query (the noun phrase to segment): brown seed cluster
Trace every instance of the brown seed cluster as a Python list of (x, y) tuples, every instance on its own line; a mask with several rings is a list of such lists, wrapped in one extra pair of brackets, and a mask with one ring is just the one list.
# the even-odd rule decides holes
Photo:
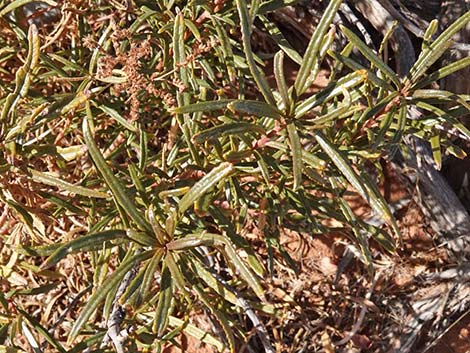
[[(146, 107), (141, 105), (147, 96), (161, 99), (169, 110), (176, 105), (175, 92), (181, 93), (187, 90), (186, 85), (178, 78), (172, 75), (162, 81), (161, 77), (167, 73), (160, 72), (165, 65), (161, 59), (154, 67), (144, 67), (145, 60), (155, 55), (154, 51), (159, 49), (152, 41), (150, 37), (140, 41), (136, 40), (128, 29), (121, 29), (115, 31), (111, 37), (114, 55), (106, 53), (99, 59), (96, 77), (100, 79), (107, 79), (118, 76), (126, 78), (125, 82), (114, 84), (112, 91), (116, 96), (122, 95), (124, 91), (128, 98), (129, 109), (127, 118), (130, 122), (138, 120), (140, 111)], [(214, 37), (206, 41), (200, 40), (196, 41), (192, 47), (184, 62), (178, 63), (175, 67), (187, 67), (193, 65), (198, 58), (209, 52), (219, 43)], [(96, 48), (96, 44), (90, 38), (84, 38), (84, 45), (90, 48)], [(177, 90), (171, 89), (172, 86)]]

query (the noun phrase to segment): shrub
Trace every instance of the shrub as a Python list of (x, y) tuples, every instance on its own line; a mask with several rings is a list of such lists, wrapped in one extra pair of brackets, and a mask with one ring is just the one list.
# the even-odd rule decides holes
[[(133, 350), (158, 348), (183, 330), (222, 351), (227, 346), (232, 352), (244, 334), (236, 318), (246, 314), (263, 331), (258, 315), (277, 315), (270, 301), (265, 278), (272, 273), (275, 259), (288, 263), (295, 271), (296, 265), (279, 241), (280, 228), (304, 229), (313, 236), (330, 232), (327, 220), (335, 219), (361, 250), (363, 263), (373, 272), (369, 241), (376, 241), (386, 252), (394, 253), (401, 237), (390, 208), (376, 187), (381, 175), (380, 160), (408, 153), (402, 136), (415, 135), (431, 143), (436, 163), (441, 164), (441, 149), (459, 154), (447, 135), (451, 128), (468, 137), (468, 130), (456, 119), (467, 107), (467, 97), (427, 88), (430, 84), (470, 64), (468, 57), (429, 73), (431, 67), (449, 46), (449, 38), (470, 20), (468, 13), (434, 40), (435, 22), (429, 28), (421, 54), (407, 77), (401, 78), (350, 29), (331, 25), (341, 1), (330, 1), (302, 57), (289, 43), (266, 13), (275, 9), (276, 2), (215, 1), (161, 1), (122, 5), (101, 3), (89, 8), (82, 2), (65, 2), (61, 9), (62, 19), (38, 26), (43, 17), (23, 18), (22, 2), (14, 1), (0, 11), (4, 22), (1, 60), (2, 91), (0, 180), (3, 209), (2, 274), (9, 291), (0, 294), (3, 315), (0, 339), (21, 349), (14, 337), (21, 332), (33, 346), (34, 332), (62, 353), (81, 337), (87, 337), (68, 352), (79, 352), (112, 340), (118, 352), (123, 350), (120, 329), (133, 328), (133, 339), (125, 342)], [(88, 299), (49, 327), (22, 306), (21, 295), (64, 293), (65, 288)], [(362, 196), (384, 223), (374, 227), (353, 213), (344, 196), (353, 191)], [(189, 324), (190, 313), (203, 307), (225, 333), (222, 339)], [(263, 31), (279, 48), (275, 55), (253, 52), (251, 38), (256, 18), (256, 31)], [(331, 62), (327, 86), (312, 94), (310, 89), (327, 56)], [(292, 85), (286, 83), (285, 60), (296, 62), (300, 68)], [(350, 42), (338, 52), (329, 49), (339, 30)], [(275, 88), (268, 84), (263, 59), (273, 60)], [(245, 235), (254, 228), (261, 233), (265, 244), (255, 246)], [(25, 288), (13, 278), (25, 278), (28, 273), (37, 280), (37, 287)], [(415, 106), (423, 112), (418, 120), (407, 119), (407, 111)], [(273, 351), (268, 340), (264, 340), (265, 351)], [(266, 247), (266, 257), (255, 250)], [(363, 59), (351, 54), (355, 48)], [(107, 332), (100, 324), (107, 320)]]

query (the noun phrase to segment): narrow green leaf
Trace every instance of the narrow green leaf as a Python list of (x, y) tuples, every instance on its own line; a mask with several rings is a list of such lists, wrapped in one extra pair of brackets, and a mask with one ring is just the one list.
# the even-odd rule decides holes
[(77, 252), (85, 251), (96, 248), (98, 246), (102, 247), (105, 242), (126, 237), (126, 231), (118, 229), (109, 230), (80, 237), (62, 245), (51, 254), (45, 262), (41, 265), (41, 269), (46, 269), (52, 267), (69, 254)]
[[(302, 153), (303, 163), (312, 167), (315, 169), (320, 170), (324, 170), (326, 166), (326, 162), (318, 157), (315, 154), (305, 150)], [(277, 149), (286, 153), (288, 152), (287, 146), (284, 144), (279, 142), (273, 141), (268, 141), (267, 146)]]
[(325, 124), (327, 124), (336, 120), (354, 115), (357, 112), (363, 110), (359, 105), (351, 106), (353, 102), (358, 100), (362, 97), (360, 95), (356, 94), (351, 95), (348, 91), (344, 90), (343, 94), (345, 99), (339, 104), (332, 103), (332, 107), (336, 107), (332, 110), (326, 109), (324, 114), (319, 116), (313, 119), (312, 121), (316, 126), (320, 127)]
[(467, 157), (467, 153), (461, 148), (459, 146), (453, 145), (451, 145), (446, 148), (446, 153), (450, 154), (456, 157), (457, 158), (462, 159), (466, 157)]
[(439, 22), (437, 19), (433, 19), (429, 24), (428, 28), (427, 28), (423, 37), (422, 50), (426, 50), (429, 49), (430, 44), (434, 35), (438, 29), (439, 27)]
[(251, 100), (236, 100), (227, 104), (227, 108), (234, 112), (236, 111), (254, 115), (258, 117), (264, 117), (262, 116), (270, 117), (274, 119), (279, 119), (282, 117), (282, 113), (276, 108), (276, 105), (272, 105), (264, 102)]
[(406, 105), (402, 105), (399, 110), (397, 116), (397, 124), (396, 130), (393, 137), (391, 141), (392, 145), (396, 146), (392, 148), (392, 152), (391, 155), (392, 157), (395, 153), (399, 143), (400, 143), (405, 130), (407, 119), (407, 107)]
[(129, 121), (125, 118), (114, 109), (103, 104), (97, 106), (98, 108), (115, 120), (124, 127), (129, 130), (133, 132), (137, 132), (137, 127), (128, 122)]
[(148, 210), (148, 218), (152, 227), (154, 235), (155, 235), (157, 240), (158, 240), (158, 243), (162, 245), (167, 243), (167, 242), (171, 240), (167, 233), (166, 232), (161, 225), (156, 216), (152, 205)]
[(154, 253), (153, 249), (145, 252), (135, 255), (120, 264), (118, 268), (109, 277), (104, 283), (89, 299), (73, 326), (68, 339), (69, 345), (78, 335), (83, 326), (87, 323), (90, 317), (112, 289), (116, 289), (126, 274), (130, 271), (132, 267), (150, 258)]
[[(256, 276), (248, 267), (244, 262), (238, 255), (234, 247), (228, 238), (221, 235), (215, 234), (203, 233), (200, 235), (206, 238), (213, 238), (220, 244), (219, 248), (226, 254), (226, 258), (229, 263), (233, 265), (234, 269), (240, 273), (240, 275), (253, 290), (258, 297), (264, 302), (267, 302), (264, 294), (265, 292)], [(220, 246), (224, 246), (221, 249)]]
[(236, 0), (236, 4), (240, 19), (241, 25), (243, 47), (248, 66), (253, 77), (259, 89), (267, 103), (274, 107), (275, 105), (275, 100), (272, 93), (270, 88), (263, 74), (259, 69), (256, 64), (252, 50), (251, 45), (251, 32), (252, 20), (249, 15), (248, 6), (247, 8), (246, 0)]
[(190, 30), (195, 38), (196, 39), (199, 41), (201, 40), (201, 35), (196, 25), (190, 20), (185, 18), (184, 21), (185, 26)]
[(297, 97), (299, 97), (307, 90), (308, 86), (306, 85), (307, 81), (311, 75), (311, 72), (318, 58), (317, 57), (325, 35), (338, 9), (341, 4), (342, 0), (331, 0), (324, 12), (323, 15), (314, 32), (304, 55), (303, 60), (294, 85)]
[(442, 157), (440, 141), (440, 136), (438, 135), (434, 135), (436, 136), (431, 137), (429, 141), (431, 146), (433, 156), (435, 163), (436, 161), (437, 170), (440, 170), (442, 165)]
[(82, 75), (86, 75), (87, 73), (86, 69), (85, 69), (81, 66), (59, 55), (52, 53), (48, 53), (49, 58), (53, 59), (57, 61), (63, 65), (62, 68), (64, 70), (72, 70), (77, 71)]
[(258, 10), (258, 14), (263, 14), (277, 10), (290, 5), (294, 5), (300, 2), (300, 0), (268, 0), (263, 2), (260, 6)]
[(394, 83), (396, 87), (400, 87), (401, 85), (400, 79), (397, 74), (372, 51), (356, 34), (347, 28), (341, 25), (341, 30), (344, 34), (371, 63), (382, 73)]
[(374, 211), (386, 221), (392, 228), (397, 238), (401, 242), (401, 233), (395, 220), (388, 204), (380, 192), (375, 182), (373, 182), (369, 174), (363, 172), (362, 177), (364, 184), (367, 189), (370, 199), (374, 201), (371, 205)]
[(234, 99), (221, 99), (221, 100), (202, 102), (174, 108), (172, 112), (176, 114), (181, 114), (199, 112), (206, 112), (226, 109), (228, 104), (234, 101)]
[[(40, 46), (38, 28), (33, 24), (29, 27), (28, 36), (28, 53), (24, 65), (18, 69), (15, 75), (15, 88), (13, 92), (7, 96), (0, 114), (0, 123), (3, 123), (11, 113), (20, 99), (26, 96), (29, 88), (32, 70), (37, 66), (40, 53)], [(2, 128), (0, 131), (0, 137), (6, 133)]]
[(278, 89), (282, 99), (282, 101), (285, 107), (286, 112), (289, 113), (291, 104), (290, 100), (284, 72), (284, 55), (282, 51), (278, 51), (274, 57), (274, 73)]
[(85, 210), (72, 204), (69, 199), (65, 199), (52, 195), (49, 193), (43, 191), (39, 191), (38, 194), (45, 199), (56, 205), (60, 207), (62, 207), (77, 215), (82, 216), (86, 216), (87, 214)]
[[(237, 233), (241, 229), (238, 229), (232, 221), (226, 217), (219, 207), (214, 206), (216, 205), (212, 205), (208, 208), (210, 213), (221, 230), (225, 232), (232, 242), (236, 247), (242, 249), (246, 254), (246, 260), (255, 273), (262, 277), (263, 277), (265, 273), (265, 269), (260, 259), (256, 256), (256, 252), (250, 243), (242, 236)], [(242, 206), (240, 213), (240, 218), (243, 219), (244, 218), (243, 214), (246, 210), (247, 206)], [(236, 183), (236, 179), (233, 179), (232, 182)], [(263, 161), (261, 158), (259, 160)]]
[(390, 211), (384, 210), (381, 202), (377, 199), (376, 195), (372, 194), (365, 181), (355, 172), (347, 159), (338, 151), (334, 145), (325, 138), (321, 132), (317, 131), (314, 134), (317, 141), (322, 148), (328, 155), (338, 169), (346, 178), (356, 190), (371, 206), (378, 215), (388, 222), (391, 221)]
[(213, 23), (217, 33), (217, 38), (219, 41), (221, 50), (223, 55), (220, 59), (224, 61), (230, 81), (234, 82), (237, 78), (234, 61), (234, 56), (231, 43), (230, 44), (230, 39), (224, 26), (219, 19), (215, 16), (211, 16), (212, 23)]
[(212, 127), (194, 135), (192, 139), (194, 143), (198, 144), (202, 144), (208, 141), (214, 140), (220, 138), (218, 137), (223, 137), (235, 135), (239, 135), (252, 132), (256, 133), (265, 134), (265, 128), (259, 125), (246, 122), (234, 122), (232, 123), (227, 123)]
[(302, 184), (302, 171), (303, 167), (302, 158), (302, 148), (295, 123), (292, 122), (287, 125), (287, 130), (288, 132), (292, 158), (293, 162), (293, 173), (294, 179), (293, 190), (296, 191)]
[(106, 198), (110, 196), (103, 192), (86, 188), (81, 186), (74, 185), (56, 177), (48, 173), (37, 171), (32, 169), (28, 169), (32, 176), (32, 179), (36, 182), (42, 183), (46, 185), (53, 186), (66, 191), (79, 195), (96, 198)]
[(295, 118), (298, 119), (309, 112), (315, 107), (322, 104), (344, 92), (346, 90), (351, 89), (360, 84), (368, 79), (367, 72), (366, 70), (359, 70), (347, 75), (346, 75), (335, 82), (330, 83), (329, 85), (319, 92), (313, 95), (306, 99), (295, 108)]
[(168, 268), (169, 267), (164, 266), (161, 277), (159, 298), (155, 314), (155, 317), (152, 329), (153, 332), (157, 334), (157, 337), (161, 337), (168, 326), (169, 320), (171, 313), (171, 303), (173, 296), (173, 285), (171, 273)]
[[(139, 168), (144, 171), (147, 166), (148, 156), (148, 139), (147, 134), (142, 124), (139, 124)], [(141, 189), (140, 190), (138, 189), (142, 196), (143, 195), (145, 194), (145, 191)], [(145, 197), (143, 197), (144, 201), (145, 203)]]
[(144, 232), (137, 231), (132, 229), (128, 229), (126, 232), (126, 236), (131, 240), (141, 245), (146, 246), (155, 247), (161, 245), (157, 239), (149, 235), (148, 233)]
[(134, 185), (143, 202), (146, 206), (150, 204), (150, 202), (147, 193), (143, 184), (142, 183), (141, 178), (142, 174), (141, 172), (141, 168), (138, 169), (134, 164), (130, 163), (128, 166), (129, 172), (132, 182)]
[(188, 291), (185, 286), (186, 282), (181, 269), (180, 270), (181, 264), (178, 264), (178, 255), (171, 251), (168, 251), (164, 259), (164, 263), (170, 271), (173, 279), (177, 287), (183, 294), (185, 298), (188, 302), (191, 302), (190, 297), (189, 299)]
[(60, 353), (66, 353), (66, 351), (63, 347), (38, 321), (32, 316), (26, 312), (21, 309), (17, 307), (16, 310), (24, 317), (40, 336), (41, 336)]
[(375, 85), (381, 88), (385, 88), (389, 91), (394, 91), (394, 88), (386, 81), (380, 78), (376, 75), (371, 70), (366, 68), (354, 60), (348, 57), (332, 51), (329, 51), (328, 54), (333, 58), (344, 65), (355, 71), (360, 70), (366, 70), (368, 79), (370, 81)]
[(278, 27), (273, 22), (268, 20), (265, 16), (259, 16), (265, 27), (268, 31), (272, 38), (283, 52), (287, 54), (293, 61), (299, 65), (301, 65), (302, 61), (302, 57), (291, 45), (286, 39)]
[(88, 102), (92, 95), (93, 94), (89, 91), (78, 91), (67, 104), (60, 109), (59, 115), (65, 115), (69, 113), (74, 111), (83, 106), (83, 104)]
[[(449, 115), (446, 111), (435, 106), (427, 103), (423, 101), (419, 101), (416, 103), (416, 107), (424, 109), (431, 112), (437, 116), (440, 121), (445, 121), (455, 128), (461, 133), (469, 139), (470, 139), (470, 131), (459, 121), (455, 118)], [(434, 125), (434, 120), (430, 122)], [(468, 112), (468, 109), (465, 111)]]
[[(115, 28), (115, 24), (111, 21), (101, 35), (89, 61), (89, 66), (88, 73), (94, 77), (96, 73), (94, 71), (97, 66), (99, 56), (102, 52), (104, 48), (105, 51), (110, 41), (111, 40), (107, 38), (112, 32)], [(67, 77), (66, 73), (63, 76)]]
[(125, 191), (123, 186), (112, 172), (101, 153), (96, 145), (92, 135), (90, 129), (87, 119), (83, 119), (82, 128), (86, 145), (91, 156), (98, 170), (101, 174), (106, 183), (111, 190), (112, 193), (117, 202), (140, 228), (145, 231), (152, 232), (151, 226), (149, 224), (137, 209), (134, 203), (130, 200)]
[(416, 82), (426, 71), (430, 67), (436, 62), (449, 47), (453, 45), (452, 38), (453, 36), (470, 21), (470, 11), (467, 12), (453, 23), (442, 33), (439, 36), (435, 41), (430, 44), (429, 49), (422, 52), (410, 70), (409, 74), (407, 75), (407, 79), (412, 83)]
[(214, 245), (214, 241), (210, 239), (202, 239), (201, 237), (197, 236), (185, 236), (185, 237), (178, 239), (172, 241), (165, 245), (168, 250), (177, 251), (186, 250), (201, 246), (203, 245), (208, 246), (212, 246)]
[(469, 103), (470, 97), (466, 95), (461, 95), (451, 92), (443, 90), (433, 89), (420, 89), (413, 92), (412, 98), (417, 99), (419, 103), (425, 99), (432, 99), (453, 101), (454, 102), (462, 105), (468, 110), (470, 110), (470, 105)]
[(204, 291), (199, 283), (196, 283), (192, 286), (198, 295), (199, 298), (210, 311), (211, 313), (217, 320), (221, 326), (224, 332), (229, 345), (230, 353), (235, 353), (235, 341), (233, 331), (228, 320), (223, 313), (216, 309), (212, 302), (206, 295)]
[(434, 82), (441, 80), (441, 79), (470, 65), (470, 57), (466, 57), (451, 63), (449, 65), (439, 68), (439, 69), (423, 78), (423, 80), (417, 82), (411, 89), (412, 91), (423, 88), (429, 85)]
[(175, 219), (179, 220), (186, 210), (198, 199), (204, 194), (211, 189), (218, 183), (222, 180), (229, 176), (233, 171), (233, 164), (225, 162), (216, 167), (213, 169), (194, 185), (190, 190), (180, 201), (177, 208), (174, 213)]
[(238, 299), (231, 291), (227, 290), (223, 284), (222, 284), (212, 275), (210, 271), (206, 269), (204, 265), (199, 262), (199, 261), (195, 259), (191, 260), (191, 264), (195, 267), (193, 271), (196, 276), (201, 279), (211, 288), (225, 300), (235, 305), (240, 306), (240, 303)]
[(185, 49), (185, 42), (184, 38), (185, 28), (185, 23), (182, 11), (176, 15), (175, 20), (173, 31), (173, 41), (174, 61), (174, 68), (175, 72), (184, 85), (188, 83), (188, 69), (184, 64), (186, 60)]
[[(314, 84), (324, 58), (331, 47), (336, 36), (336, 32), (333, 26), (324, 37), (320, 46), (316, 59), (309, 75), (305, 84), (306, 90)], [(329, 81), (332, 82), (332, 80)]]
[(164, 250), (159, 248), (155, 250), (154, 255), (149, 262), (145, 270), (144, 277), (141, 285), (139, 288), (139, 303), (145, 303), (148, 298), (150, 289), (154, 280), (155, 274), (164, 254)]

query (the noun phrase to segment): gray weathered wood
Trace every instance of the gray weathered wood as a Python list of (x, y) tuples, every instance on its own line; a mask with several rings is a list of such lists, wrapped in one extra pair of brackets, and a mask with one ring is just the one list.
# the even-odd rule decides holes
[[(437, 170), (432, 157), (430, 146), (423, 141), (413, 136), (405, 136), (405, 142), (410, 151), (404, 160), (407, 167), (415, 170), (420, 192), (420, 199), (423, 211), (430, 218), (432, 227), (438, 236), (437, 241), (447, 245), (455, 259), (459, 262), (464, 262), (470, 253), (470, 217), (458, 198), (447, 182)], [(469, 286), (456, 277), (444, 283), (440, 282), (426, 288), (427, 292), (435, 294), (422, 297), (418, 293), (410, 296), (412, 311), (404, 311), (403, 322), (407, 324), (401, 328), (401, 332), (396, 332), (399, 339), (391, 340), (390, 352), (405, 353), (412, 351), (414, 345), (426, 323), (432, 322), (433, 327), (439, 327), (443, 318), (454, 315), (468, 306), (468, 301), (463, 300), (469, 291)], [(397, 66), (396, 70), (400, 76), (406, 76), (415, 59), (415, 55), (411, 41), (403, 26), (400, 23), (391, 38), (391, 45), (394, 52)], [(390, 29), (395, 18), (383, 5), (388, 0), (358, 0), (354, 2), (356, 7), (378, 31), (384, 34)], [(415, 119), (420, 116), (420, 112), (413, 108), (408, 111), (408, 119)]]

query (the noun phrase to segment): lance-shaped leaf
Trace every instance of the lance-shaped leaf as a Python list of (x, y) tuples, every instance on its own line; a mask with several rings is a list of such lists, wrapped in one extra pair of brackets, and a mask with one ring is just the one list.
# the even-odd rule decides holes
[(124, 127), (129, 130), (133, 132), (137, 132), (137, 128), (133, 124), (129, 123), (127, 119), (125, 118), (116, 110), (103, 104), (101, 105), (97, 105), (98, 108), (115, 120)]
[(422, 90), (417, 90), (413, 92), (413, 99), (417, 99), (419, 103), (420, 102), (426, 99), (447, 100), (449, 100), (462, 105), (468, 110), (470, 110), (470, 104), (468, 103), (470, 100), (470, 96), (466, 95), (461, 95), (451, 92), (443, 90), (431, 89), (424, 89)]
[(434, 72), (424, 77), (423, 80), (418, 81), (412, 88), (413, 91), (427, 86), (434, 82), (441, 80), (441, 79), (470, 65), (470, 57), (466, 57), (451, 63), (448, 65), (440, 68)]
[(230, 325), (228, 320), (224, 314), (218, 310), (216, 308), (211, 301), (206, 295), (204, 291), (199, 283), (193, 283), (193, 288), (196, 292), (199, 298), (210, 311), (211, 313), (217, 320), (221, 326), (225, 334), (227, 341), (229, 345), (230, 353), (235, 353), (235, 341), (233, 331)]
[(275, 100), (272, 93), (270, 88), (263, 74), (256, 65), (254, 57), (251, 46), (251, 31), (252, 21), (250, 17), (247, 5), (245, 0), (236, 0), (236, 4), (239, 14), (241, 25), (243, 47), (248, 66), (255, 82), (266, 101), (266, 102), (272, 106), (275, 106)]
[(150, 258), (155, 252), (151, 250), (133, 256), (124, 262), (122, 262), (116, 270), (90, 298), (77, 319), (69, 335), (68, 342), (71, 343), (78, 335), (83, 326), (85, 325), (90, 317), (105, 298), (111, 290), (115, 290), (129, 270), (134, 266)]
[(275, 11), (289, 5), (294, 5), (300, 1), (298, 0), (266, 0), (268, 1), (263, 1), (258, 10), (258, 14), (264, 14), (266, 13)]
[(191, 262), (193, 269), (194, 274), (201, 279), (211, 288), (225, 300), (235, 305), (240, 306), (240, 303), (236, 295), (230, 291), (219, 281), (217, 279), (210, 271), (205, 268), (206, 267), (194, 258)]
[(218, 234), (202, 233), (201, 236), (205, 239), (213, 239), (221, 250), (225, 253), (227, 261), (232, 264), (235, 270), (237, 270), (242, 277), (246, 282), (253, 290), (258, 297), (264, 302), (266, 301), (263, 289), (258, 279), (255, 274), (251, 271), (245, 263), (238, 255), (234, 247), (228, 238)]
[(233, 164), (225, 162), (216, 167), (213, 169), (194, 185), (186, 195), (182, 198), (174, 212), (173, 216), (175, 220), (179, 220), (186, 210), (197, 200), (208, 191), (213, 188), (216, 184), (230, 175), (233, 171)]
[(102, 248), (104, 243), (112, 240), (126, 238), (126, 231), (118, 229), (113, 230), (109, 230), (80, 237), (69, 242), (61, 246), (54, 251), (42, 265), (41, 268), (44, 269), (49, 268), (58, 263), (58, 262), (69, 254), (77, 252), (87, 251), (99, 249), (100, 247)]
[(392, 148), (391, 155), (393, 156), (395, 153), (399, 143), (400, 143), (405, 130), (407, 119), (407, 109), (406, 105), (404, 105), (400, 107), (397, 115), (396, 130), (393, 137), (391, 141), (392, 145), (394, 145)]
[(428, 49), (433, 37), (437, 31), (439, 27), (439, 22), (436, 18), (430, 22), (428, 27), (425, 32), (423, 37), (422, 48), (420, 49), (424, 50)]
[[(452, 116), (445, 111), (433, 105), (420, 101), (415, 105), (419, 108), (424, 109), (433, 113), (437, 116), (440, 121), (445, 121), (451, 124), (451, 126), (459, 131), (465, 139), (470, 139), (470, 132), (462, 123)], [(435, 125), (435, 120), (430, 120), (429, 124)]]
[(341, 30), (345, 35), (359, 50), (382, 74), (388, 78), (398, 87), (400, 87), (401, 83), (399, 78), (396, 73), (375, 54), (361, 39), (350, 30), (342, 25)]
[(277, 109), (275, 105), (273, 105), (263, 102), (259, 101), (247, 100), (237, 100), (228, 104), (227, 108), (234, 112), (236, 111), (254, 115), (258, 117), (267, 116), (265, 117), (270, 117), (274, 119), (278, 119), (282, 117), (281, 112)]
[(220, 44), (220, 49), (223, 55), (219, 60), (223, 60), (225, 62), (226, 68), (230, 81), (235, 81), (237, 77), (235, 67), (234, 60), (234, 56), (231, 43), (224, 24), (217, 16), (211, 16), (211, 20), (214, 26), (217, 33), (217, 37)]
[(438, 135), (434, 135), (436, 136), (431, 137), (429, 141), (430, 143), (433, 156), (437, 169), (440, 170), (442, 165), (442, 157), (440, 141), (440, 136)]
[(180, 250), (178, 251), (190, 249), (201, 246), (214, 246), (215, 244), (214, 239), (207, 238), (203, 238), (200, 236), (185, 236), (185, 237), (178, 239), (172, 241), (165, 245), (168, 250)]
[(168, 325), (172, 307), (171, 303), (173, 296), (173, 285), (171, 273), (168, 267), (164, 266), (161, 277), (160, 286), (160, 290), (158, 302), (156, 310), (155, 315), (152, 331), (157, 334), (157, 337), (161, 337), (166, 329)]
[(144, 277), (141, 285), (139, 288), (139, 292), (138, 303), (142, 303), (146, 301), (148, 297), (150, 290), (152, 284), (154, 280), (155, 274), (164, 254), (163, 249), (156, 249), (154, 255), (147, 265), (145, 269)]
[(98, 170), (103, 177), (103, 178), (110, 189), (116, 201), (126, 212), (137, 225), (143, 230), (152, 233), (152, 230), (150, 225), (145, 219), (132, 201), (127, 195), (124, 187), (113, 173), (107, 164), (102, 154), (96, 145), (92, 135), (90, 129), (87, 119), (83, 119), (82, 127), (85, 141), (89, 152)]
[(202, 144), (207, 141), (218, 139), (220, 137), (235, 135), (239, 135), (247, 133), (252, 132), (263, 134), (266, 132), (264, 127), (259, 125), (246, 122), (234, 122), (232, 123), (222, 124), (205, 130), (193, 136), (192, 140), (198, 144)]
[[(13, 92), (7, 96), (3, 105), (3, 108), (0, 115), (0, 122), (4, 122), (8, 116), (14, 109), (20, 98), (25, 97), (29, 87), (31, 76), (31, 71), (37, 66), (40, 53), (40, 47), (39, 36), (37, 27), (34, 24), (29, 27), (28, 36), (28, 53), (24, 65), (16, 71), (15, 82), (15, 88)], [(2, 131), (2, 135), (6, 132)]]
[(430, 45), (428, 49), (423, 51), (410, 70), (407, 79), (412, 82), (416, 82), (426, 71), (430, 67), (436, 62), (449, 47), (453, 44), (452, 37), (470, 21), (470, 10), (453, 23)]
[(361, 178), (354, 170), (350, 163), (337, 149), (333, 144), (326, 139), (321, 132), (314, 132), (315, 138), (321, 147), (328, 155), (338, 169), (346, 178), (356, 190), (371, 206), (378, 215), (388, 222), (392, 221), (392, 217), (389, 209), (372, 191), (367, 185), (366, 181)]
[(342, 1), (343, 0), (331, 0), (329, 3), (311, 38), (303, 58), (303, 60), (294, 85), (296, 94), (298, 97), (306, 91), (307, 87), (307, 82), (315, 65), (318, 60), (318, 54), (326, 33)]
[(188, 291), (185, 286), (186, 282), (184, 275), (183, 277), (182, 269), (184, 269), (180, 262), (181, 260), (177, 254), (170, 251), (166, 253), (164, 260), (165, 266), (169, 269), (171, 273), (172, 279), (177, 287), (183, 294), (188, 303), (191, 303), (191, 300), (188, 294)]
[(200, 102), (175, 108), (171, 111), (177, 114), (181, 114), (199, 112), (206, 112), (226, 109), (228, 104), (234, 101), (234, 99), (220, 99), (222, 100), (208, 101), (204, 102)]
[(332, 51), (329, 51), (328, 54), (337, 61), (355, 71), (360, 70), (366, 70), (367, 72), (368, 80), (372, 82), (375, 85), (381, 88), (384, 88), (390, 91), (394, 90), (393, 86), (387, 81), (379, 77), (369, 69), (366, 68), (354, 60), (348, 57)]
[(309, 112), (313, 108), (322, 104), (344, 92), (344, 91), (352, 88), (360, 84), (368, 79), (367, 72), (366, 70), (359, 70), (354, 72), (343, 77), (337, 81), (330, 84), (321, 91), (313, 95), (306, 99), (295, 108), (295, 118), (298, 119)]
[(294, 178), (293, 191), (297, 190), (297, 188), (301, 186), (302, 182), (302, 171), (303, 167), (302, 156), (302, 148), (297, 130), (295, 123), (292, 122), (287, 125), (287, 129), (289, 137), (289, 141), (291, 150), (291, 154), (293, 163), (293, 172)]
[[(307, 164), (316, 169), (321, 170), (325, 169), (326, 165), (325, 161), (321, 159), (313, 153), (303, 150), (302, 153), (303, 163)], [(288, 148), (285, 144), (274, 141), (269, 141), (266, 145), (281, 151), (288, 152)]]
[(149, 235), (148, 233), (144, 232), (137, 231), (132, 229), (128, 229), (126, 232), (127, 237), (133, 241), (141, 245), (146, 246), (154, 247), (161, 246), (162, 243), (159, 242), (157, 238), (154, 237)]
[(274, 73), (278, 89), (282, 99), (284, 105), (287, 113), (290, 109), (290, 100), (284, 72), (284, 55), (282, 51), (280, 51), (275, 54), (274, 59)]
[(259, 16), (260, 20), (261, 20), (271, 36), (271, 37), (282, 50), (281, 52), (283, 53), (285, 52), (289, 57), (291, 59), (298, 64), (301, 65), (302, 61), (302, 57), (291, 45), (284, 36), (280, 30), (276, 25), (276, 24), (270, 21), (264, 16)]
[(206, 233), (201, 233), (199, 234), (189, 235), (177, 240), (170, 242), (167, 246), (168, 249), (173, 251), (178, 250), (180, 251), (204, 245), (204, 246), (215, 247), (223, 253), (227, 261), (240, 275), (253, 290), (261, 300), (265, 301), (264, 291), (258, 279), (245, 263), (238, 255), (234, 246), (228, 238), (220, 234)]
[[(49, 333), (47, 329), (42, 326), (36, 319), (25, 311), (21, 310), (20, 308), (16, 308), (20, 314), (24, 317), (40, 336), (41, 336), (60, 353), (66, 353), (66, 351), (58, 341)], [(2, 352), (1, 350), (0, 348), (0, 352)]]
[(53, 176), (47, 173), (29, 169), (29, 171), (32, 175), (34, 181), (59, 188), (60, 190), (64, 190), (75, 194), (89, 197), (100, 198), (107, 198), (108, 194), (95, 190), (90, 189), (80, 186), (74, 185), (63, 180)]

